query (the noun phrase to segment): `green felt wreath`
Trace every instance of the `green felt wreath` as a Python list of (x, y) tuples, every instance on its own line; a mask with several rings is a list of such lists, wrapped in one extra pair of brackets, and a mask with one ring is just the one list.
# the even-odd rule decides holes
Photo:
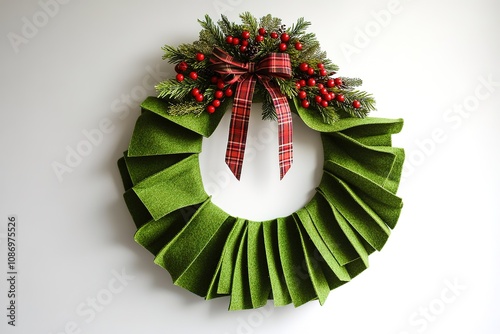
[(348, 118), (328, 125), (295, 105), (295, 110), (308, 127), (320, 132), (324, 151), (323, 176), (316, 193), (309, 203), (289, 216), (262, 222), (257, 222), (231, 216), (212, 203), (203, 186), (198, 158), (202, 145), (202, 138), (211, 136), (223, 114), (175, 117), (167, 114), (168, 102), (150, 96), (142, 105), (143, 111), (136, 124), (129, 148), (119, 164), (126, 191), (124, 196), (137, 228), (135, 240), (155, 255), (155, 263), (168, 270), (175, 284), (208, 299), (230, 294), (230, 310), (262, 307), (271, 298), (276, 306), (291, 303), (298, 306), (317, 298), (322, 305), (330, 290), (347, 282), (368, 267), (368, 254), (383, 247), (400, 214), (402, 202), (395, 194), (399, 183), (404, 155), (403, 149), (391, 147), (391, 135), (402, 130), (402, 120), (371, 118), (360, 119)]
[[(276, 307), (292, 303), (296, 307), (316, 298), (322, 305), (331, 290), (349, 281), (368, 267), (368, 255), (383, 247), (396, 224), (402, 207), (402, 200), (395, 195), (399, 184), (404, 158), (404, 149), (392, 147), (391, 136), (402, 129), (403, 120), (366, 117), (368, 112), (374, 108), (374, 99), (369, 94), (352, 88), (361, 85), (361, 80), (342, 77), (332, 78), (337, 68), (320, 49), (314, 35), (304, 32), (309, 23), (300, 18), (290, 29), (285, 29), (280, 20), (267, 15), (258, 21), (247, 12), (241, 15), (243, 25), (232, 24), (223, 16), (217, 27), (209, 17), (200, 22), (203, 27), (199, 41), (174, 48), (165, 45), (165, 57), (176, 64), (177, 77), (156, 85), (160, 97), (149, 97), (141, 104), (142, 112), (137, 121), (128, 150), (118, 164), (126, 191), (124, 197), (137, 229), (135, 240), (156, 256), (154, 262), (169, 271), (175, 284), (207, 299), (228, 295), (230, 299), (229, 310), (237, 310), (262, 307), (272, 298)], [(212, 202), (203, 185), (199, 163), (203, 137), (210, 137), (233, 99), (233, 90), (239, 105), (243, 94), (248, 107), (253, 99), (263, 100), (263, 118), (278, 119), (278, 124), (291, 112), (295, 112), (308, 127), (320, 133), (324, 152), (323, 175), (315, 195), (305, 206), (289, 216), (258, 222), (231, 216)], [(232, 116), (243, 111), (234, 103)], [(234, 43), (240, 35), (247, 45)], [(291, 136), (291, 128), (284, 134)]]

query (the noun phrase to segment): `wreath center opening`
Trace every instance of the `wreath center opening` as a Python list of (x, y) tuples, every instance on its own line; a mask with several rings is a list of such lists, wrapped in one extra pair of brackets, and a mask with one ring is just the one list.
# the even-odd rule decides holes
[(281, 181), (278, 160), (278, 125), (276, 121), (268, 120), (262, 120), (262, 103), (253, 102), (251, 111), (245, 154), (240, 182), (237, 180), (225, 163), (225, 157), (231, 113), (229, 108), (214, 133), (208, 138), (203, 138), (202, 149), (199, 159), (203, 184), (206, 192), (212, 196), (212, 201), (222, 209), (233, 216), (255, 221), (262, 221), (287, 216), (301, 208), (311, 200), (321, 180), (324, 158), (320, 133), (308, 128), (297, 115), (293, 114), (293, 136), (294, 158), (292, 167)]

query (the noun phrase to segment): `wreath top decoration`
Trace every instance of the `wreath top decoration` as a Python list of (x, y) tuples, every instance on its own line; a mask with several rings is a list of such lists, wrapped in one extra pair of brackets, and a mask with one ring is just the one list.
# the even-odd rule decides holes
[(291, 166), (293, 158), (291, 104), (295, 104), (321, 116), (324, 123), (331, 124), (342, 118), (351, 117), (363, 118), (376, 106), (371, 94), (354, 89), (363, 83), (359, 78), (333, 77), (338, 69), (321, 50), (315, 34), (306, 32), (311, 23), (301, 18), (288, 29), (279, 19), (268, 15), (258, 20), (251, 14), (246, 12), (240, 15), (243, 24), (232, 23), (224, 15), (216, 25), (209, 16), (199, 22), (203, 28), (197, 41), (190, 44), (182, 44), (177, 48), (167, 45), (163, 47), (164, 53), (163, 59), (175, 64), (176, 78), (161, 82), (156, 87), (159, 97), (170, 100), (169, 114), (178, 115), (220, 112), (219, 108), (225, 110), (228, 103), (233, 100), (232, 115), (226, 157), (226, 163), (239, 181), (241, 175), (250, 110), (254, 96), (263, 102), (263, 118), (278, 120), (280, 178), (284, 176)]
[[(268, 15), (258, 20), (248, 12), (240, 15), (243, 24), (232, 23), (224, 16), (215, 24), (208, 15), (200, 23), (203, 28), (197, 41), (175, 47), (164, 45), (164, 58), (175, 65), (176, 77), (156, 84), (158, 97), (149, 97), (141, 105), (143, 111), (138, 120), (128, 149), (118, 163), (125, 188), (125, 201), (137, 227), (135, 240), (155, 255), (155, 262), (169, 271), (174, 283), (208, 299), (230, 295), (230, 310), (262, 307), (271, 298), (277, 306), (292, 303), (297, 306), (315, 298), (324, 303), (329, 291), (349, 281), (368, 267), (368, 255), (382, 248), (396, 224), (402, 207), (402, 200), (395, 195), (399, 184), (404, 156), (404, 150), (391, 146), (391, 135), (401, 131), (403, 120), (365, 117), (376, 107), (372, 95), (355, 88), (362, 84), (361, 79), (336, 76), (338, 69), (321, 50), (314, 34), (305, 32), (310, 23), (301, 18), (288, 29), (279, 19)], [(260, 100), (263, 104), (262, 118), (278, 121), (280, 178), (284, 177), (293, 164), (292, 112), (296, 113), (307, 126), (321, 134), (324, 154), (323, 176), (315, 194), (309, 203), (289, 216), (262, 222), (257, 222), (231, 216), (215, 205), (204, 189), (198, 162), (202, 139), (211, 135), (219, 123), (226, 109), (232, 104), (231, 120), (225, 161), (237, 179), (241, 177), (251, 102)]]

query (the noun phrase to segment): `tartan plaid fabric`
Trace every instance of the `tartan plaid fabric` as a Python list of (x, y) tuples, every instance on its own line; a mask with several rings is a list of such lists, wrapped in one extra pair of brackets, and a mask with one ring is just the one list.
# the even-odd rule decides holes
[(236, 60), (220, 48), (214, 48), (210, 61), (212, 62), (211, 68), (222, 76), (226, 83), (231, 84), (237, 81), (237, 86), (234, 99), (225, 161), (237, 179), (240, 180), (245, 150), (250, 111), (256, 82), (260, 81), (270, 94), (278, 116), (280, 180), (282, 179), (291, 166), (293, 159), (292, 133), (293, 133), (291, 113), (287, 98), (282, 93), (277, 85), (271, 81), (272, 76), (286, 79), (291, 77), (292, 73), (289, 55), (285, 53), (272, 53), (257, 63), (243, 63)]

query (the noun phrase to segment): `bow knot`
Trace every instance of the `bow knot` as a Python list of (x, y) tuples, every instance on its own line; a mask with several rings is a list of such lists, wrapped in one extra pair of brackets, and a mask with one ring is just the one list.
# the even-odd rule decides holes
[(292, 133), (292, 121), (290, 108), (286, 97), (275, 83), (271, 81), (272, 77), (287, 79), (292, 76), (291, 62), (288, 53), (271, 53), (258, 62), (252, 62), (244, 63), (237, 60), (223, 50), (217, 47), (212, 51), (211, 68), (225, 79), (228, 84), (237, 83), (233, 106), (225, 162), (239, 181), (241, 172), (245, 150), (249, 117), (255, 85), (257, 81), (261, 82), (270, 95), (276, 110), (278, 121), (280, 180), (282, 179), (291, 166), (293, 158)]
[(251, 62), (247, 64), (248, 66), (248, 73), (253, 74), (255, 71), (255, 63), (253, 62)]

